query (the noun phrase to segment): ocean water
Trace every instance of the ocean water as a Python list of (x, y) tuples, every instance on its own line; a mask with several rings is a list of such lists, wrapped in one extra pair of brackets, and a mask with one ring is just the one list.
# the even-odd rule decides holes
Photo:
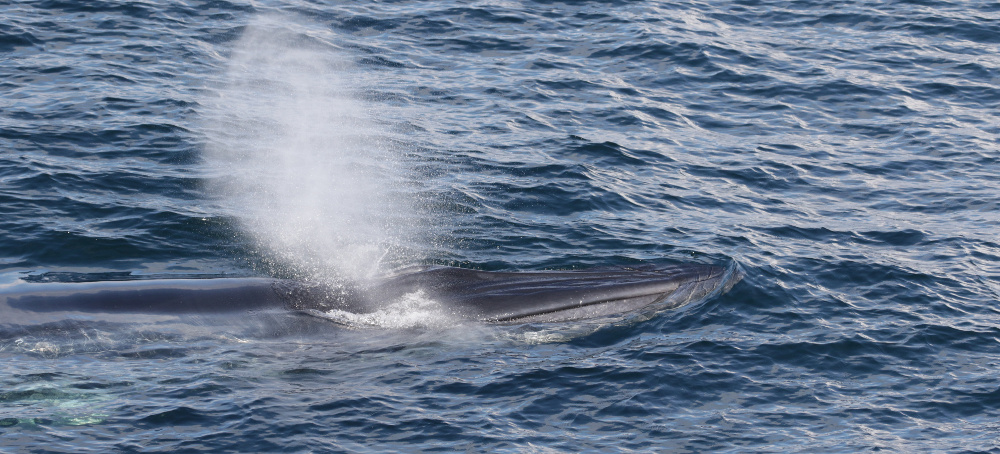
[(439, 264), (489, 270), (536, 270), (688, 262), (738, 266), (745, 279), (724, 295), (649, 317), (569, 324), (497, 326), (439, 322), (415, 304), (395, 307), (371, 328), (351, 328), (293, 313), (271, 324), (254, 319), (165, 323), (149, 318), (0, 332), (0, 452), (869, 452), (998, 452), (1000, 442), (1000, 4), (972, 0), (591, 2), (583, 1), (382, 2), (232, 1), (116, 2), (0, 1), (0, 282), (210, 276), (271, 276), (335, 280), (411, 264)]

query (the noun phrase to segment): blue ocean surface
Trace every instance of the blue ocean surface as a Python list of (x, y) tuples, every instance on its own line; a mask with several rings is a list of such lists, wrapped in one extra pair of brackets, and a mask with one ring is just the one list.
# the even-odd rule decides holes
[(138, 316), (55, 325), (41, 323), (0, 330), (0, 452), (102, 452), (1000, 452), (1000, 3), (974, 0), (794, 1), (431, 1), (316, 2), (307, 0), (126, 2), (106, 1), (0, 1), (0, 283), (240, 276), (266, 276), (335, 282), (410, 265), (444, 265), (494, 271), (579, 269), (670, 263), (716, 264), (740, 269), (745, 277), (726, 294), (657, 314), (611, 320), (500, 326), (442, 321), (418, 302), (390, 305), (377, 317), (352, 325), (292, 312), (273, 325), (256, 319), (190, 320)]

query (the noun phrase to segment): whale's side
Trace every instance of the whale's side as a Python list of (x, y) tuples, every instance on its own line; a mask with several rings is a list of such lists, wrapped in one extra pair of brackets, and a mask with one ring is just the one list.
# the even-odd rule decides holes
[(0, 303), (10, 309), (38, 312), (60, 312), (64, 311), (118, 313), (208, 313), (245, 311), (284, 307), (287, 299), (275, 290), (280, 280), (264, 278), (218, 278), (214, 279), (176, 279), (51, 283), (20, 283), (0, 290)]
[(398, 298), (399, 293), (419, 289), (430, 299), (437, 301), (461, 317), (491, 323), (549, 322), (583, 319), (634, 311), (653, 306), (662, 309), (674, 308), (728, 289), (740, 279), (736, 270), (715, 266), (689, 264), (647, 269), (624, 269), (523, 272), (490, 272), (448, 267), (429, 268), (390, 277), (379, 283), (370, 294), (382, 300)]
[(705, 265), (677, 265), (650, 269), (627, 269), (527, 272), (490, 272), (448, 267), (415, 268), (350, 287), (331, 287), (288, 280), (259, 278), (172, 279), (73, 283), (20, 283), (0, 288), (0, 311), (8, 324), (19, 317), (29, 321), (33, 314), (60, 312), (90, 313), (207, 314), (271, 310), (344, 311), (361, 314), (377, 310), (386, 304), (416, 292), (438, 303), (451, 314), (466, 319), (490, 323), (550, 322), (582, 319), (635, 311), (650, 307), (669, 309), (725, 291), (739, 280), (739, 274), (734, 269)]

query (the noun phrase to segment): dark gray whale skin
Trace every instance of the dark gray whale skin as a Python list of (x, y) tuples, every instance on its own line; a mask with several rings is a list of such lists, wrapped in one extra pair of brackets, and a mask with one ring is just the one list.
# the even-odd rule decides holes
[(288, 280), (265, 278), (168, 279), (67, 283), (20, 283), (0, 288), (0, 317), (5, 310), (26, 313), (69, 312), (85, 313), (210, 314), (271, 310), (320, 311), (340, 310), (359, 314), (370, 313), (415, 291), (439, 303), (447, 313), (466, 319), (489, 323), (555, 322), (584, 319), (641, 310), (645, 308), (668, 309), (726, 291), (741, 278), (736, 269), (705, 265), (674, 265), (654, 268), (636, 269), (622, 268), (578, 271), (490, 272), (448, 267), (422, 267), (412, 268), (350, 287), (333, 287)]

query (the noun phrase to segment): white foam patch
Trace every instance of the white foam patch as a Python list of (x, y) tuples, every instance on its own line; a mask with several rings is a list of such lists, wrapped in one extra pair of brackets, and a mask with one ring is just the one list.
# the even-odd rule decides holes
[(496, 339), (518, 344), (536, 345), (547, 344), (558, 344), (568, 342), (574, 339), (589, 335), (614, 324), (614, 319), (606, 317), (604, 318), (572, 322), (538, 323), (506, 327), (495, 334)]
[(403, 295), (399, 300), (388, 302), (381, 308), (375, 311), (366, 313), (354, 313), (342, 310), (320, 311), (307, 311), (312, 315), (334, 321), (347, 326), (392, 329), (430, 328), (437, 329), (457, 326), (464, 323), (463, 319), (457, 316), (438, 302), (426, 296), (422, 290)]

